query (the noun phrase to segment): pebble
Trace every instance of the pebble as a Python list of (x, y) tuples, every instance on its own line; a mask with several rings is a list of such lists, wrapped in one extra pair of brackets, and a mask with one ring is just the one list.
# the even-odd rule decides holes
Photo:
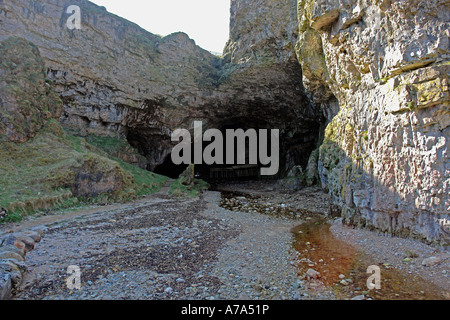
[[(92, 296), (105, 297), (126, 297), (134, 299), (163, 299), (165, 294), (170, 294), (172, 298), (183, 299), (236, 299), (244, 297), (246, 299), (313, 299), (319, 296), (314, 290), (308, 291), (308, 281), (299, 281), (295, 262), (291, 263), (293, 258), (292, 247), (292, 234), (288, 231), (277, 231), (283, 228), (289, 230), (288, 226), (295, 224), (295, 220), (287, 220), (281, 217), (238, 211), (232, 212), (210, 204), (220, 199), (219, 193), (208, 192), (204, 195), (209, 205), (208, 209), (200, 213), (204, 219), (196, 215), (197, 219), (191, 220), (198, 228), (209, 225), (209, 231), (217, 227), (224, 230), (235, 230), (237, 234), (232, 241), (224, 242), (224, 246), (217, 251), (217, 261), (202, 261), (198, 270), (191, 274), (178, 270), (176, 274), (158, 273), (151, 270), (116, 273), (102, 273), (94, 283), (88, 281), (90, 291), (74, 292), (73, 298), (80, 299)], [(165, 226), (154, 227), (160, 236), (156, 239), (152, 234), (146, 235), (147, 247), (142, 245), (142, 250), (153, 250), (157, 244), (169, 251), (183, 243), (183, 247), (188, 247), (195, 251), (200, 237), (205, 235), (196, 232), (193, 227), (170, 227), (171, 220), (168, 218)], [(133, 234), (112, 235), (108, 233), (101, 244), (97, 239), (90, 239), (89, 246), (99, 247), (86, 249), (81, 242), (79, 247), (87, 256), (85, 261), (96, 267), (96, 261), (92, 259), (92, 253), (101, 251), (105, 243), (111, 243), (115, 250), (127, 245), (126, 239), (131, 238)], [(284, 199), (293, 197), (286, 195), (281, 203), (278, 198), (272, 200), (273, 206), (261, 210), (267, 211), (288, 208), (287, 214), (291, 213), (292, 203)], [(190, 260), (202, 259), (202, 256), (192, 257), (197, 252), (189, 252), (184, 255), (176, 253), (175, 258)], [(48, 253), (39, 258), (44, 259), (56, 250), (62, 250), (58, 241), (54, 241), (55, 246), (50, 245), (46, 248)], [(321, 274), (312, 268), (307, 271), (307, 277), (311, 280), (321, 279)], [(319, 293), (322, 299), (336, 299), (332, 291)], [(55, 267), (53, 274), (57, 274), (58, 270), (64, 270), (60, 266), (68, 261), (54, 261)], [(350, 285), (352, 280), (340, 275), (341, 284)], [(362, 295), (351, 298), (353, 300), (364, 300), (367, 296)], [(126, 223), (134, 218), (130, 217), (125, 219), (113, 219)], [(60, 298), (65, 298), (64, 293), (51, 293)], [(91, 236), (90, 230), (82, 236)], [(186, 287), (192, 280), (198, 282)], [(246, 197), (241, 197), (240, 201), (247, 201)], [(134, 229), (133, 233), (139, 230), (152, 230), (148, 229)], [(215, 287), (212, 282), (222, 283)], [(128, 285), (123, 285), (124, 277)], [(108, 212), (110, 218), (114, 215)], [(354, 290), (355, 294), (362, 292)], [(240, 205), (235, 206), (239, 211)], [(124, 229), (127, 233), (132, 230)], [(184, 245), (189, 242), (193, 245)], [(53, 232), (52, 236), (59, 234)], [(137, 252), (136, 257), (141, 253)], [(172, 285), (175, 289), (167, 285)]]
[(340, 283), (341, 285), (348, 286), (350, 284), (347, 280), (343, 279), (345, 280), (341, 280)]
[(165, 289), (164, 292), (170, 294), (174, 291), (173, 290), (171, 287), (169, 287)]
[(439, 257), (434, 256), (423, 260), (422, 263), (423, 266), (430, 267), (434, 266), (441, 263), (443, 260), (443, 259)]
[(320, 273), (316, 271), (313, 269), (308, 269), (306, 273), (307, 278), (310, 279), (319, 279), (320, 277)]

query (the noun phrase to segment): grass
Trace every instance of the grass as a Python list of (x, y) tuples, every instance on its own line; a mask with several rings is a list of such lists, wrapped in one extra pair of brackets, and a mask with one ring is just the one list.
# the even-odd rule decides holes
[[(32, 139), (25, 143), (1, 142), (0, 155), (0, 206), (8, 210), (9, 216), (5, 221), (19, 221), (25, 216), (44, 210), (53, 210), (86, 204), (110, 202), (122, 202), (134, 199), (138, 196), (155, 193), (160, 190), (168, 178), (160, 176), (125, 162), (90, 144), (84, 139), (65, 132), (59, 125), (56, 120), (49, 120), (44, 128)], [(77, 170), (87, 164), (95, 168), (96, 172), (101, 172), (106, 175), (113, 174), (115, 178), (122, 181), (122, 188), (112, 193), (102, 194), (92, 198), (78, 198), (73, 196), (72, 188)]]
[(180, 178), (171, 184), (169, 194), (170, 194), (177, 197), (198, 197), (201, 192), (208, 189), (210, 187), (208, 183), (203, 180), (199, 179), (195, 179), (193, 185), (189, 185), (187, 186), (183, 184), (184, 180), (183, 178)]

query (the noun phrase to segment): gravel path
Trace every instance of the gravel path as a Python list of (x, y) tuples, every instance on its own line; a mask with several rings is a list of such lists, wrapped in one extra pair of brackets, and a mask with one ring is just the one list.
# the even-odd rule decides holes
[(204, 213), (205, 217), (223, 220), (234, 229), (240, 231), (239, 235), (227, 242), (226, 246), (219, 250), (218, 261), (213, 269), (213, 274), (220, 280), (222, 284), (219, 290), (219, 299), (233, 300), (238, 299), (250, 300), (261, 299), (274, 299), (278, 300), (293, 299), (300, 299), (302, 295), (296, 268), (293, 263), (296, 257), (292, 247), (293, 240), (290, 231), (299, 221), (243, 212), (237, 212), (226, 210), (217, 206), (220, 199), (220, 193), (209, 193), (205, 195), (210, 207)]
[[(56, 222), (49, 226), (41, 242), (27, 256), (28, 271), (14, 299), (133, 299), (166, 299), (186, 300), (195, 299), (292, 299), (301, 298), (296, 270), (293, 265), (292, 238), (290, 229), (294, 224), (292, 220), (245, 213), (235, 213), (217, 206), (221, 193), (207, 191), (202, 199), (182, 200), (156, 196), (140, 203)], [(78, 266), (81, 270), (82, 290), (69, 290), (66, 284), (67, 268), (72, 265)]]
[[(26, 257), (27, 270), (15, 295), (14, 299), (51, 300), (99, 300), (241, 300), (306, 300), (362, 298), (367, 299), (423, 298), (449, 299), (449, 264), (448, 253), (414, 240), (385, 237), (370, 231), (353, 229), (334, 221), (330, 227), (324, 222), (315, 222), (317, 217), (323, 217), (328, 212), (329, 202), (326, 194), (315, 188), (309, 188), (296, 192), (276, 190), (271, 183), (249, 183), (242, 185), (228, 186), (225, 190), (242, 192), (248, 196), (238, 196), (230, 199), (222, 198), (220, 192), (207, 191), (198, 199), (181, 199), (168, 196), (164, 190), (158, 194), (127, 204), (96, 208), (63, 216), (44, 217), (2, 227), (22, 230), (41, 225), (47, 226), (43, 238)], [(389, 273), (389, 291), (378, 295), (369, 293), (364, 289), (367, 276), (366, 269), (369, 262), (383, 267), (383, 278), (387, 269), (399, 271), (401, 275)], [(341, 274), (350, 285), (339, 284), (340, 279), (329, 281), (340, 255), (333, 247), (341, 248), (345, 245), (356, 247), (354, 251), (364, 258), (351, 269), (346, 265)], [(69, 289), (66, 282), (69, 266), (78, 266), (81, 272), (81, 290)], [(422, 265), (423, 260), (435, 255), (440, 261), (428, 267)], [(304, 229), (308, 225), (314, 229)], [(317, 275), (314, 269), (322, 273)]]

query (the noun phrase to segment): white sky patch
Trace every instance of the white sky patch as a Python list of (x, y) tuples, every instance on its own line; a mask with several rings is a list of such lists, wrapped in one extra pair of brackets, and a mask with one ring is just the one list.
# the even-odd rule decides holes
[(108, 11), (133, 22), (137, 24), (144, 29), (154, 34), (165, 36), (172, 33), (181, 31), (186, 33), (201, 47), (207, 50), (222, 53), (224, 47), (229, 37), (230, 9), (230, 0), (89, 0), (98, 5), (106, 7)]

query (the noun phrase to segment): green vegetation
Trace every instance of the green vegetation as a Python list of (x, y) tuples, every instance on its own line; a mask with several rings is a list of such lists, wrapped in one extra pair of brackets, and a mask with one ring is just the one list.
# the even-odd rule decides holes
[[(39, 133), (32, 139), (24, 143), (3, 142), (0, 151), (0, 206), (8, 210), (9, 216), (5, 221), (20, 221), (23, 216), (35, 213), (41, 210), (53, 210), (86, 204), (115, 201), (119, 202), (131, 200), (142, 195), (156, 193), (168, 179), (127, 163), (106, 153), (95, 146), (90, 144), (84, 139), (65, 132), (55, 120), (51, 119)], [(94, 196), (74, 196), (77, 172), (85, 172), (104, 176), (107, 183), (111, 183), (111, 190)], [(105, 145), (107, 149), (114, 146), (113, 137), (102, 141), (110, 141)], [(123, 141), (115, 141), (116, 145), (123, 146)]]
[(179, 197), (198, 197), (201, 192), (208, 189), (209, 188), (209, 184), (203, 180), (199, 179), (194, 179), (194, 183), (192, 185), (188, 185), (182, 184), (186, 181), (182, 177), (177, 180), (171, 184), (169, 194)]
[(90, 144), (101, 150), (107, 154), (107, 155), (111, 155), (118, 158), (120, 154), (125, 154), (132, 155), (138, 157), (143, 157), (137, 151), (137, 150), (131, 147), (127, 140), (118, 138), (103, 136), (97, 136), (91, 135), (84, 138)]
[(368, 135), (368, 131), (366, 130), (367, 131), (362, 131), (362, 136), (365, 142), (366, 140), (366, 143), (369, 139)]
[[(60, 116), (63, 104), (50, 81), (46, 79), (45, 65), (37, 47), (23, 39), (12, 37), (0, 42), (0, 88), (3, 101), (8, 101), (6, 107), (0, 108), (0, 190), (0, 206), (8, 210), (8, 217), (5, 221), (20, 221), (23, 216), (45, 210), (53, 210), (93, 203), (118, 202), (133, 200), (138, 196), (158, 192), (169, 178), (156, 175), (124, 161), (141, 163), (142, 157), (124, 140), (100, 137), (89, 137), (88, 141), (71, 133), (64, 131), (57, 120)], [(91, 7), (96, 10), (101, 8)]]

